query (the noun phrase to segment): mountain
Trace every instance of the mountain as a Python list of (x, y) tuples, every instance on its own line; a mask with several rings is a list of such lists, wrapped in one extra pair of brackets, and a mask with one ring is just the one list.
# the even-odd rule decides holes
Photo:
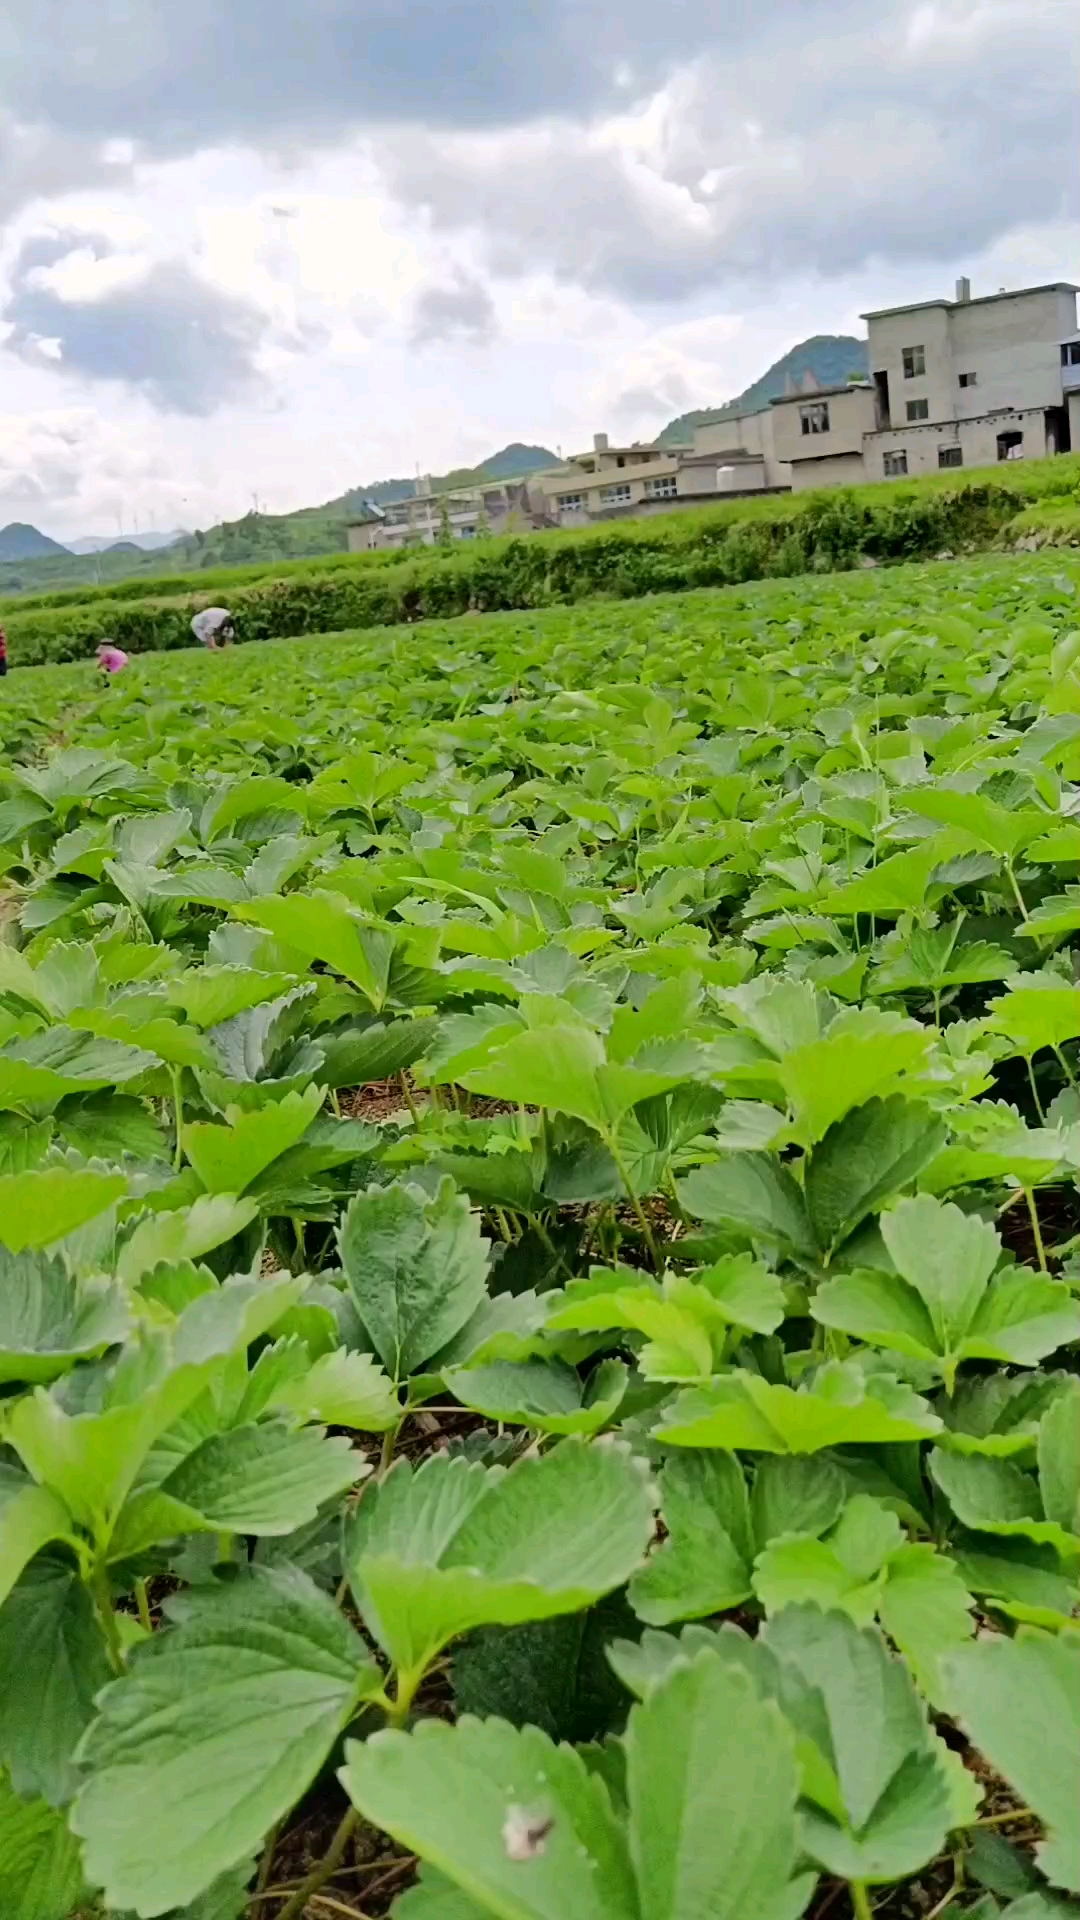
[(133, 547), (146, 552), (159, 551), (186, 537), (185, 530), (178, 529), (167, 533), (150, 531), (119, 536), (84, 536), (67, 543), (67, 550), (77, 556), (117, 550), (121, 546), (126, 550)]
[(513, 479), (557, 465), (557, 456), (550, 450), (541, 446), (513, 442), (480, 464), (475, 471), (480, 478), (494, 480)]
[(868, 371), (867, 343), (852, 336), (811, 336), (779, 359), (738, 397), (716, 408), (691, 411), (670, 422), (656, 438), (655, 445), (673, 446), (691, 444), (695, 427), (716, 423), (737, 413), (761, 411), (774, 399), (782, 397), (787, 390), (789, 382), (798, 387), (806, 373), (811, 372), (821, 387), (843, 385), (851, 375), (865, 376)]
[(51, 556), (63, 556), (68, 550), (29, 524), (13, 522), (0, 530), (0, 563), (7, 562), (39, 559)]

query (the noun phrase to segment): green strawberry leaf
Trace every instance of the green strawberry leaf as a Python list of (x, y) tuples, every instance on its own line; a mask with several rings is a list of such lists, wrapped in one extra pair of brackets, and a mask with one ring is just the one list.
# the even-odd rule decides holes
[(805, 1179), (806, 1204), (817, 1242), (823, 1252), (830, 1253), (854, 1232), (857, 1226), (886, 1201), (912, 1183), (946, 1143), (945, 1124), (927, 1108), (895, 1095), (886, 1100), (876, 1099), (850, 1112), (830, 1128), (808, 1157)]
[(785, 1252), (812, 1258), (817, 1248), (803, 1192), (783, 1163), (764, 1153), (740, 1153), (697, 1169), (677, 1185), (680, 1204), (695, 1218), (744, 1233), (749, 1239), (776, 1243)]
[(843, 1614), (797, 1605), (778, 1613), (762, 1631), (766, 1647), (819, 1695), (824, 1717), (821, 1733), (823, 1757), (834, 1772), (843, 1817), (830, 1817), (822, 1807), (806, 1807), (802, 1837), (804, 1849), (823, 1869), (850, 1880), (879, 1883), (915, 1873), (940, 1851), (953, 1816), (944, 1764), (904, 1662), (890, 1654), (875, 1628), (859, 1629)]
[(908, 1543), (889, 1556), (887, 1578), (877, 1605), (878, 1618), (885, 1631), (907, 1659), (921, 1689), (935, 1707), (948, 1713), (950, 1697), (943, 1667), (947, 1656), (973, 1636), (975, 1624), (971, 1612), (974, 1603), (955, 1562), (926, 1545)]
[(445, 1178), (433, 1198), (421, 1188), (397, 1182), (388, 1187), (371, 1186), (353, 1198), (337, 1233), (342, 1263), (358, 1312), (391, 1379), (399, 1382), (442, 1349), (457, 1335), (487, 1298), (488, 1249), (467, 1199)]
[(130, 1324), (130, 1312), (122, 1289), (99, 1282), (76, 1284), (62, 1261), (33, 1251), (10, 1257), (0, 1248), (0, 1383), (45, 1384), (73, 1368), (80, 1359), (92, 1358), (123, 1339)]
[(1039, 1865), (1052, 1884), (1080, 1894), (1080, 1829), (1075, 1816), (1080, 1797), (1080, 1646), (1069, 1636), (1057, 1637), (1022, 1626), (1015, 1640), (988, 1637), (953, 1654), (945, 1665), (947, 1683), (961, 1721), (983, 1755), (1006, 1779), (1047, 1828), (1047, 1836), (1035, 1850)]
[(266, 1404), (296, 1420), (329, 1426), (353, 1428), (365, 1432), (383, 1432), (399, 1424), (403, 1408), (389, 1380), (369, 1355), (338, 1348), (320, 1356), (296, 1377), (287, 1378), (271, 1394)]
[(855, 1495), (833, 1528), (822, 1538), (791, 1536), (778, 1538), (765, 1548), (754, 1563), (753, 1590), (770, 1615), (789, 1605), (808, 1601), (825, 1609), (833, 1607), (843, 1610), (860, 1626), (872, 1622), (886, 1576), (886, 1562), (903, 1538), (897, 1518), (868, 1495)]
[(0, 1176), (0, 1245), (14, 1253), (55, 1243), (102, 1214), (128, 1191), (128, 1181), (123, 1175), (55, 1167)]
[(661, 1511), (668, 1536), (630, 1582), (629, 1600), (640, 1618), (658, 1627), (677, 1620), (700, 1618), (742, 1604), (752, 1593), (749, 1566), (752, 1554), (746, 1484), (741, 1467), (731, 1453), (700, 1453), (671, 1457), (660, 1470)]
[(612, 1423), (626, 1390), (628, 1371), (624, 1364), (614, 1359), (601, 1363), (584, 1384), (575, 1369), (561, 1361), (533, 1358), (518, 1362), (498, 1359), (480, 1367), (447, 1370), (444, 1374), (445, 1386), (462, 1404), (505, 1424), (529, 1426), (548, 1434), (591, 1434)]
[(117, 1261), (117, 1277), (129, 1286), (136, 1286), (143, 1276), (159, 1265), (194, 1261), (231, 1239), (248, 1225), (258, 1211), (257, 1201), (216, 1194), (198, 1196), (189, 1207), (150, 1215), (141, 1220), (121, 1249)]
[(1072, 1536), (1080, 1536), (1080, 1383), (1073, 1377), (1068, 1388), (1056, 1397), (1041, 1419), (1038, 1432), (1038, 1460), (1040, 1488), (1044, 1510), (1048, 1520), (1056, 1523)]
[(836, 1523), (849, 1495), (843, 1474), (835, 1462), (802, 1455), (764, 1454), (757, 1464), (751, 1499), (751, 1523), (756, 1552), (762, 1550), (777, 1536), (795, 1534), (818, 1538)]
[(16, 1466), (0, 1459), (0, 1604), (4, 1601), (29, 1562), (51, 1541), (71, 1540), (74, 1529), (72, 1517), (63, 1500), (47, 1486), (37, 1484)]
[(1030, 1365), (1073, 1338), (1080, 1338), (1080, 1309), (1065, 1286), (1021, 1269), (994, 1274), (1002, 1255), (1000, 1239), (993, 1227), (925, 1193), (880, 1216), (881, 1233), (897, 1275), (858, 1272), (826, 1282), (818, 1291), (810, 1309), (817, 1320), (878, 1345), (937, 1365), (951, 1392), (958, 1366), (967, 1358), (986, 1358)]
[(323, 1103), (324, 1088), (313, 1086), (248, 1112), (232, 1106), (226, 1109), (226, 1125), (198, 1123), (183, 1128), (183, 1148), (207, 1191), (214, 1194), (241, 1195), (266, 1168), (301, 1140)]
[(435, 1455), (414, 1473), (403, 1461), (361, 1501), (349, 1531), (346, 1558), (355, 1599), (368, 1627), (398, 1667), (418, 1676), (449, 1640), (481, 1624), (511, 1624), (580, 1610), (629, 1578), (641, 1562), (653, 1530), (652, 1497), (640, 1466), (623, 1448), (597, 1448), (569, 1438), (541, 1458), (521, 1461), (504, 1474)]
[(945, 1496), (955, 1516), (964, 1527), (985, 1533), (1022, 1537), (1054, 1548), (1067, 1562), (1080, 1558), (1080, 1539), (1054, 1519), (1046, 1517), (1037, 1481), (1010, 1460), (976, 1455), (960, 1455), (935, 1447), (930, 1454), (928, 1463), (932, 1477)]
[(244, 966), (208, 964), (175, 977), (167, 983), (165, 991), (169, 1004), (182, 1010), (189, 1022), (199, 1029), (213, 1028), (264, 1002), (280, 997), (294, 984), (293, 977), (283, 973), (262, 973)]
[(925, 1400), (890, 1376), (865, 1374), (852, 1362), (823, 1365), (810, 1384), (797, 1389), (767, 1382), (760, 1376), (738, 1368), (713, 1380), (708, 1387), (685, 1390), (663, 1414), (654, 1431), (657, 1440), (667, 1445), (785, 1453), (811, 1453), (841, 1444), (864, 1443), (882, 1444), (930, 1437), (940, 1429), (940, 1422)]
[(794, 1735), (774, 1702), (761, 1698), (749, 1676), (704, 1650), (687, 1663), (680, 1663), (632, 1709), (625, 1739), (630, 1843), (642, 1915), (654, 1920), (688, 1920), (689, 1915), (708, 1915), (711, 1920), (796, 1920), (811, 1899), (817, 1876), (797, 1871), (803, 1849), (795, 1818), (798, 1775)]
[(789, 1103), (795, 1139), (808, 1148), (824, 1140), (830, 1128), (853, 1109), (900, 1090), (897, 1083), (917, 1089), (928, 1066), (932, 1037), (927, 1029), (900, 1016), (863, 1008), (840, 1013), (823, 1036), (786, 1054), (780, 1064), (780, 1078)]
[(370, 1467), (345, 1438), (327, 1439), (316, 1428), (291, 1429), (274, 1421), (237, 1427), (202, 1441), (158, 1486), (142, 1488), (131, 1496), (110, 1542), (113, 1559), (128, 1559), (157, 1541), (190, 1531), (284, 1536), (313, 1521), (321, 1505), (369, 1474)]
[(466, 1717), (454, 1728), (436, 1720), (422, 1721), (411, 1735), (390, 1731), (376, 1733), (362, 1745), (349, 1741), (341, 1782), (365, 1820), (389, 1834), (457, 1886), (469, 1904), (438, 1899), (433, 1907), (427, 1887), (412, 1911), (426, 1920), (470, 1920), (473, 1912), (530, 1920), (637, 1920), (639, 1910), (626, 1836), (613, 1811), (606, 1787), (571, 1746), (556, 1745), (536, 1727), (517, 1729), (498, 1719), (481, 1721)]
[(0, 1769), (0, 1909), (7, 1920), (68, 1920), (85, 1890), (79, 1847), (62, 1816), (41, 1800), (26, 1801), (16, 1795), (6, 1774)]
[(170, 1328), (142, 1329), (109, 1364), (102, 1362), (90, 1408), (85, 1408), (77, 1391), (70, 1412), (64, 1398), (65, 1381), (16, 1401), (8, 1420), (6, 1437), (38, 1484), (34, 1492), (51, 1503), (52, 1518), (35, 1508), (36, 1528), (30, 1524), (29, 1494), (16, 1494), (16, 1515), (21, 1501), (26, 1515), (14, 1538), (29, 1537), (51, 1525), (55, 1538), (71, 1529), (60, 1525), (61, 1502), (105, 1550), (126, 1500), (153, 1445), (204, 1391), (229, 1355), (239, 1353), (271, 1327), (302, 1290), (303, 1282), (282, 1280), (265, 1282), (235, 1281), (195, 1299)]
[(357, 1636), (326, 1595), (294, 1567), (256, 1569), (221, 1589), (201, 1589), (169, 1604), (177, 1624), (134, 1648), (128, 1672), (99, 1695), (99, 1713), (78, 1749), (85, 1780), (72, 1811), (71, 1825), (84, 1841), (88, 1879), (104, 1887), (108, 1906), (156, 1915), (197, 1899), (222, 1875), (250, 1860), (267, 1832), (304, 1794), (361, 1702), (379, 1689), (382, 1677)]
[(55, 1118), (58, 1131), (67, 1145), (89, 1158), (117, 1162), (126, 1156), (145, 1161), (164, 1160), (168, 1157), (165, 1135), (145, 1103), (134, 1096), (105, 1092), (95, 1094), (67, 1096), (56, 1109)]
[(72, 1754), (92, 1716), (95, 1695), (111, 1676), (102, 1633), (87, 1587), (72, 1566), (42, 1555), (29, 1565), (0, 1608), (0, 1764), (7, 1767), (14, 1790), (25, 1797), (40, 1796), (52, 1806), (63, 1806), (74, 1796), (78, 1781)]

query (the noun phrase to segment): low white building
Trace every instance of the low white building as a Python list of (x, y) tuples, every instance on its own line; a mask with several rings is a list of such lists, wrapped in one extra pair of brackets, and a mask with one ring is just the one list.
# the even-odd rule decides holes
[(353, 552), (427, 546), (475, 538), (485, 533), (530, 532), (544, 525), (556, 525), (557, 521), (545, 517), (547, 511), (544, 496), (536, 492), (533, 481), (510, 481), (435, 491), (429, 478), (418, 480), (416, 493), (402, 500), (378, 505), (369, 501), (348, 526), (348, 547)]

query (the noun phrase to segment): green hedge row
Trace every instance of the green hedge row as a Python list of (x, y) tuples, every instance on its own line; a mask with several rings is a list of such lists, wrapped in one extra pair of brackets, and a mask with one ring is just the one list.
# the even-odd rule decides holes
[[(1063, 459), (1039, 464), (1054, 471), (1052, 487), (1033, 485), (1030, 467), (1023, 483), (973, 476), (958, 487), (925, 482), (774, 497), (715, 509), (603, 525), (576, 533), (503, 538), (452, 549), (427, 549), (381, 566), (327, 567), (320, 562), (236, 587), (223, 596), (236, 614), (238, 636), (248, 641), (448, 617), (471, 611), (511, 610), (582, 600), (593, 596), (636, 597), (652, 592), (739, 583), (758, 578), (930, 557), (942, 551), (992, 545), (1029, 499), (1045, 492), (1076, 497), (1080, 461)], [(193, 645), (189, 624), (193, 610), (207, 601), (206, 591), (181, 597), (76, 601), (63, 606), (6, 614), (10, 658), (20, 664), (69, 661), (87, 656), (105, 636), (134, 651), (165, 650)]]

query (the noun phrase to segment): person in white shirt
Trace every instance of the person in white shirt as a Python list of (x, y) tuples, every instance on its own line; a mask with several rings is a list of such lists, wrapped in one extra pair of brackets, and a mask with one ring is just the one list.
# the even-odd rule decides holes
[(190, 620), (191, 629), (198, 640), (212, 650), (230, 644), (235, 637), (234, 617), (229, 610), (218, 607), (210, 607), (199, 612)]

